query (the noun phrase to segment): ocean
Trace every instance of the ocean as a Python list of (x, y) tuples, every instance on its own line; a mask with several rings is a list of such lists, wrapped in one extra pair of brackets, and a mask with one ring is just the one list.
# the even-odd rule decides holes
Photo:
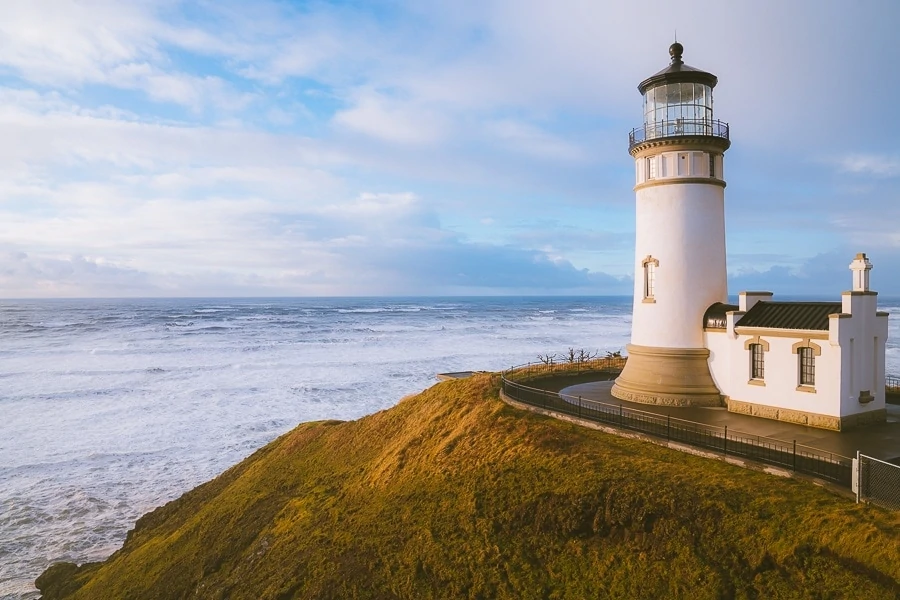
[[(630, 336), (631, 297), (499, 297), (493, 298), (154, 299), (140, 300), (0, 300), (0, 598), (38, 598), (32, 582), (51, 563), (100, 561), (117, 549), (138, 517), (210, 479), (300, 422), (327, 419), (351, 420), (390, 407), (403, 397), (432, 385), (438, 372), (501, 369), (538, 359), (538, 355), (582, 348), (602, 353), (623, 350)], [(887, 372), (900, 375), (900, 318), (892, 319)], [(881, 303), (881, 308), (900, 315), (900, 299)]]

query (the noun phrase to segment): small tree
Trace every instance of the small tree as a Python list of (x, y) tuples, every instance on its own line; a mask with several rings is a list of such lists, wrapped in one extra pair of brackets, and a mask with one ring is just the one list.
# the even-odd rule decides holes
[(554, 364), (554, 359), (556, 358), (556, 354), (551, 354), (547, 353), (538, 355), (538, 360), (542, 363), (546, 365), (550, 365)]
[(577, 357), (577, 362), (584, 363), (589, 361), (598, 356), (599, 352), (600, 351), (592, 352), (583, 348), (578, 350)]

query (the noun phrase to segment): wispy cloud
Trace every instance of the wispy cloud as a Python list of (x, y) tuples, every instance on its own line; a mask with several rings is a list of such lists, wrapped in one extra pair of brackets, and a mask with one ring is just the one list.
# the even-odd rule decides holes
[(514, 151), (524, 153), (539, 158), (550, 160), (567, 162), (571, 161), (578, 162), (588, 160), (589, 156), (588, 152), (574, 144), (540, 129), (536, 126), (512, 120), (507, 119), (486, 123), (485, 131), (491, 139)]
[(896, 155), (857, 154), (846, 156), (840, 159), (839, 164), (842, 171), (856, 174), (869, 175), (880, 177), (893, 177), (900, 176), (900, 156)]
[(336, 113), (333, 120), (335, 124), (345, 129), (384, 141), (405, 144), (427, 144), (441, 141), (449, 129), (447, 119), (437, 112), (408, 101), (397, 100), (371, 90), (363, 90), (356, 94), (351, 107)]

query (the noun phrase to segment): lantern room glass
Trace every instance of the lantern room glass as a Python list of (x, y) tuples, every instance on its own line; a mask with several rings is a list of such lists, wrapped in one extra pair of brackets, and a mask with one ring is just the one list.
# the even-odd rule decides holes
[(711, 87), (700, 83), (670, 83), (660, 85), (647, 90), (644, 95), (644, 122), (647, 138), (661, 137), (677, 135), (713, 135), (713, 99)]

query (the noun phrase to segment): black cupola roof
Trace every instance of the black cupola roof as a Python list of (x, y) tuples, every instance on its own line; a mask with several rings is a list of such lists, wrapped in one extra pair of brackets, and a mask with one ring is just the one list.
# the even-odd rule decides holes
[(682, 44), (675, 42), (670, 46), (669, 51), (671, 58), (671, 63), (666, 69), (662, 70), (641, 82), (638, 87), (642, 95), (649, 89), (665, 83), (676, 83), (687, 82), (704, 84), (714, 88), (717, 83), (717, 77), (710, 73), (684, 64), (682, 57), (684, 48)]

